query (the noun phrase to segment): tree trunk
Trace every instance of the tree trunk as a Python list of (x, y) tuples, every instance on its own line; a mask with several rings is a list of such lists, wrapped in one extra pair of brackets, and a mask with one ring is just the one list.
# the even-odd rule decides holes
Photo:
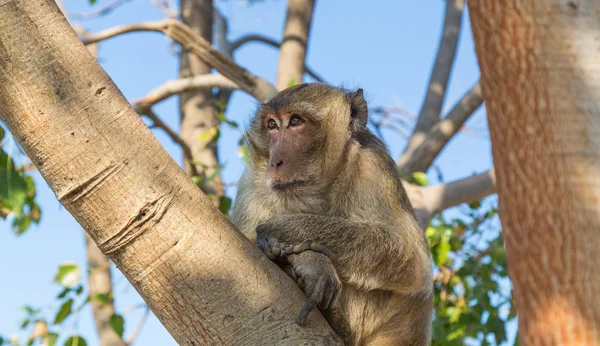
[(290, 84), (298, 84), (302, 83), (305, 66), (305, 60), (309, 36), (309, 32), (311, 23), (315, 0), (288, 0), (288, 5), (286, 21), (283, 34), (283, 39), (281, 44), (276, 86), (278, 90), (286, 89)]
[(303, 302), (304, 296), (293, 281), (250, 244), (206, 198), (160, 145), (111, 80), (81, 43), (53, 0), (0, 0), (0, 115), (61, 202), (128, 279), (178, 343), (184, 345), (254, 344), (261, 345), (317, 343), (339, 344), (339, 340), (317, 310), (311, 315), (309, 328), (301, 328), (293, 321)]
[(497, 177), (500, 212), (519, 321), (519, 334), (523, 345), (600, 345), (600, 195), (600, 66), (597, 59), (600, 48), (600, 3), (596, 0), (567, 1), (563, 0), (481, 0), (468, 2), (477, 53), (482, 72), (482, 87), (487, 110)]
[[(212, 90), (183, 93), (180, 96), (181, 137), (191, 149), (192, 157), (194, 162), (190, 162), (184, 155), (184, 168), (188, 175), (192, 175), (192, 165), (196, 165), (196, 171), (200, 172), (202, 181), (200, 186), (204, 192), (210, 195), (214, 204), (218, 205), (220, 197), (224, 196), (224, 189), (220, 174), (216, 173), (215, 177), (207, 181), (207, 177), (211, 177), (216, 171), (219, 165), (217, 147), (217, 142), (213, 136), (201, 136), (212, 128), (218, 127), (220, 123), (215, 114), (212, 94)], [(182, 21), (187, 25), (197, 34), (212, 43), (213, 4), (212, 0), (181, 0), (180, 4)], [(208, 74), (211, 70), (210, 66), (195, 56), (182, 49), (180, 56), (180, 78), (185, 78), (194, 75)]]
[[(87, 233), (85, 233), (86, 249), (86, 254), (89, 272), (89, 289), (94, 320), (101, 346), (121, 346), (126, 344), (110, 325), (110, 318), (115, 312), (112, 290), (112, 279), (110, 269), (110, 262), (106, 256), (104, 256), (97, 246)], [(107, 302), (100, 302), (94, 298), (98, 295), (107, 295), (111, 300)]]
[[(102, 346), (126, 346), (125, 341), (115, 332), (110, 323), (110, 318), (115, 313), (115, 309), (110, 262), (108, 258), (104, 256), (98, 247), (85, 231), (83, 231), (85, 240), (88, 275), (89, 296), (93, 298), (99, 295), (105, 295), (110, 297), (110, 301), (100, 302), (96, 299), (91, 299), (91, 306), (94, 322), (99, 340)], [(92, 44), (87, 46), (88, 51), (96, 58), (99, 44)], [(63, 15), (68, 19), (67, 13), (61, 0), (55, 0)]]

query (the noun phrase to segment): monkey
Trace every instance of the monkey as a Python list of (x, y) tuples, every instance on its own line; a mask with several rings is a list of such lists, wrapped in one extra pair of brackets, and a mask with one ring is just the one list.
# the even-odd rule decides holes
[(246, 131), (248, 151), (247, 167), (240, 180), (231, 218), (233, 224), (291, 276), (308, 297), (295, 322), (304, 326), (311, 311), (317, 306), (334, 330), (347, 345), (430, 345), (433, 310), (433, 293), (431, 252), (425, 236), (420, 227), (394, 162), (383, 142), (368, 129), (368, 108), (362, 89), (351, 91), (319, 83), (308, 83), (289, 87), (259, 106)]

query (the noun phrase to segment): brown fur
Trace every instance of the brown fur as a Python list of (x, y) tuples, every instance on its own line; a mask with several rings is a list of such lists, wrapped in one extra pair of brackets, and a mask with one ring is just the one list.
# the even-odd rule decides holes
[[(416, 219), (394, 164), (382, 142), (367, 129), (367, 106), (361, 90), (351, 93), (321, 84), (302, 84), (283, 91), (267, 103), (260, 106), (248, 132), (250, 158), (247, 170), (241, 179), (232, 219), (238, 228), (251, 239), (255, 239), (257, 226), (281, 240), (290, 243), (311, 240), (326, 246), (336, 254), (334, 266), (343, 285), (339, 298), (331, 308), (323, 312), (334, 329), (350, 345), (430, 345), (432, 310), (432, 270), (429, 247)], [(285, 191), (273, 191), (267, 171), (272, 144), (264, 124), (264, 116), (283, 113), (306, 114), (315, 124), (311, 129), (310, 161), (298, 175), (311, 182)], [(285, 159), (294, 160), (292, 154)]]

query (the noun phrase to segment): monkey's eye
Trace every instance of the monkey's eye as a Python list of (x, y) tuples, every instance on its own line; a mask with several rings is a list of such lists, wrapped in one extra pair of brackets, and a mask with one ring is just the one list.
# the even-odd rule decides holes
[(291, 126), (292, 127), (301, 125), (303, 122), (302, 118), (298, 115), (292, 115), (291, 120), (290, 118), (289, 126)]
[(273, 119), (269, 119), (267, 123), (267, 128), (271, 130), (277, 128), (277, 122)]

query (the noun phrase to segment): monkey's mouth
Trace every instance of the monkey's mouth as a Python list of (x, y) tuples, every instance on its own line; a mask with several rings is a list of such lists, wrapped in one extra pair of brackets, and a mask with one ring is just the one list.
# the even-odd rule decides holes
[(299, 187), (307, 183), (305, 182), (307, 181), (297, 180), (292, 180), (290, 181), (289, 181), (272, 182), (271, 186), (273, 190), (282, 191), (291, 189)]

